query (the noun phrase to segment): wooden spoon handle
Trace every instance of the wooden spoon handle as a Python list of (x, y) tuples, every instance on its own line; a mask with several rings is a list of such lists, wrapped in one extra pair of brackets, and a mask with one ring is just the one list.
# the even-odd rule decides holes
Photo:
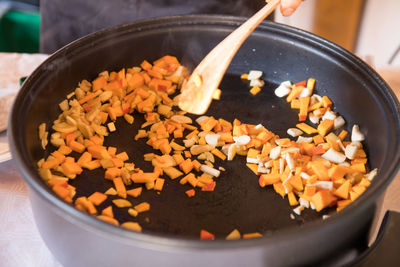
[[(206, 112), (211, 102), (213, 93), (218, 87), (229, 65), (237, 51), (251, 33), (279, 4), (281, 0), (271, 0), (260, 10), (238, 28), (230, 34), (209, 53), (200, 63), (192, 73), (191, 77), (183, 87), (179, 102), (179, 107), (187, 112), (197, 114), (202, 114)], [(201, 84), (199, 84), (199, 79), (201, 80)]]

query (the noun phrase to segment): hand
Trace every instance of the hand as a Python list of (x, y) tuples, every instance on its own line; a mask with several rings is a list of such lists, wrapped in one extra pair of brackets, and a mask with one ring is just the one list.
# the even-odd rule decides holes
[(292, 15), (299, 5), (301, 4), (302, 0), (281, 0), (281, 2), (280, 9), (283, 16), (288, 16)]

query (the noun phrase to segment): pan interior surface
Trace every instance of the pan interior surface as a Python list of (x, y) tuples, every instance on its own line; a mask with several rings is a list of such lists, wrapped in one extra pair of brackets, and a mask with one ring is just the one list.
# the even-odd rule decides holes
[[(381, 170), (375, 182), (367, 192), (387, 182), (399, 160), (398, 143), (395, 137), (399, 129), (398, 107), (394, 106), (393, 95), (384, 83), (361, 62), (353, 58), (349, 59), (350, 54), (334, 46), (312, 38), (303, 32), (289, 29), (266, 21), (248, 39), (235, 57), (220, 87), (222, 91), (221, 100), (213, 102), (207, 114), (230, 121), (236, 118), (245, 123), (260, 124), (281, 137), (287, 137), (286, 130), (297, 125), (297, 114), (284, 99), (277, 98), (273, 92), (279, 83), (288, 80), (298, 82), (312, 77), (316, 79), (316, 93), (327, 96), (333, 101), (335, 110), (346, 119), (346, 130), (350, 132), (352, 125), (356, 123), (366, 135), (365, 148), (370, 160), (370, 166)], [(83, 79), (92, 80), (103, 70), (116, 71), (128, 67), (137, 66), (144, 60), (152, 61), (166, 54), (174, 55), (185, 65), (192, 68), (241, 21), (235, 21), (231, 24), (215, 21), (209, 23), (183, 20), (179, 22), (169, 21), (133, 27), (127, 25), (111, 30), (107, 30), (80, 40), (57, 52), (36, 71), (25, 84), (13, 116), (22, 122), (16, 132), (17, 150), (33, 177), (33, 183), (45, 185), (35, 170), (36, 162), (49, 154), (53, 147), (49, 146), (46, 152), (40, 148), (37, 126), (44, 121), (49, 125), (60, 113), (58, 105)], [(134, 205), (145, 200), (151, 204), (151, 210), (137, 217), (145, 232), (198, 238), (200, 229), (205, 229), (222, 238), (236, 228), (243, 233), (255, 232), (270, 233), (320, 219), (322, 215), (335, 211), (329, 210), (319, 213), (309, 210), (291, 220), (292, 209), (287, 201), (274, 192), (272, 187), (260, 188), (257, 177), (245, 165), (245, 157), (237, 157), (231, 162), (217, 161), (216, 165), (226, 169), (219, 178), (214, 192), (197, 191), (195, 197), (189, 199), (184, 192), (191, 187), (180, 185), (178, 180), (167, 180), (163, 190), (160, 194), (145, 189), (140, 199), (130, 199)], [(116, 123), (117, 131), (106, 138), (105, 145), (117, 147), (117, 152), (126, 151), (133, 162), (145, 171), (152, 170), (151, 164), (143, 161), (143, 154), (155, 151), (142, 140), (135, 142), (133, 138), (144, 121), (142, 114), (135, 113), (135, 124), (130, 125), (120, 118)], [(69, 184), (77, 187), (77, 196), (87, 196), (96, 191), (104, 192), (113, 185), (111, 181), (104, 179), (104, 170), (85, 171)], [(253, 69), (264, 71), (266, 83), (260, 94), (254, 96), (249, 93), (249, 86), (239, 75)], [(132, 220), (125, 209), (113, 209), (120, 222)], [(115, 197), (110, 197), (97, 210), (107, 207)], [(48, 195), (53, 193), (46, 188)]]

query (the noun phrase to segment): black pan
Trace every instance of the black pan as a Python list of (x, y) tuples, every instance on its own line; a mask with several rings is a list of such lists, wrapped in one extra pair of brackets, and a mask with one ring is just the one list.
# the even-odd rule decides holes
[[(269, 22), (262, 23), (244, 44), (235, 57), (221, 85), (222, 99), (212, 103), (208, 113), (231, 121), (235, 118), (247, 123), (260, 124), (282, 137), (286, 137), (286, 130), (297, 123), (297, 115), (284, 100), (276, 97), (272, 90), (281, 82), (287, 80), (297, 82), (312, 77), (317, 78), (316, 91), (321, 95), (327, 95), (334, 103), (335, 109), (346, 119), (348, 132), (356, 122), (367, 137), (365, 145), (371, 167), (379, 169), (379, 174), (365, 193), (351, 205), (338, 214), (329, 209), (321, 213), (308, 210), (294, 219), (289, 218), (292, 212), (287, 200), (280, 197), (270, 188), (263, 189), (258, 186), (258, 179), (245, 165), (244, 159), (237, 157), (233, 162), (217, 162), (227, 170), (219, 179), (214, 192), (198, 192), (194, 198), (188, 199), (184, 193), (189, 187), (180, 185), (178, 181), (167, 181), (161, 194), (145, 190), (140, 200), (132, 200), (133, 204), (143, 201), (151, 202), (151, 211), (137, 218), (144, 229), (142, 235), (109, 225), (79, 211), (57, 198), (41, 180), (35, 168), (35, 162), (50, 153), (40, 148), (37, 128), (40, 123), (54, 121), (59, 113), (58, 104), (83, 79), (93, 80), (99, 72), (138, 65), (145, 59), (152, 61), (166, 54), (176, 55), (189, 69), (194, 66), (219, 42), (230, 32), (243, 22), (242, 18), (215, 16), (179, 16), (155, 19), (115, 27), (90, 35), (68, 45), (51, 56), (25, 82), (16, 100), (10, 121), (11, 143), (13, 155), (30, 188), (33, 211), (39, 230), (52, 253), (66, 266), (121, 266), (135, 264), (139, 266), (222, 266), (267, 266), (310, 265), (320, 263), (329, 266), (350, 255), (344, 262), (351, 262), (359, 249), (365, 248), (367, 233), (377, 205), (377, 200), (396, 173), (400, 157), (400, 145), (396, 134), (400, 131), (399, 105), (392, 91), (376, 73), (354, 55), (323, 39), (297, 29)], [(134, 142), (133, 138), (144, 117), (136, 113), (136, 122), (132, 127), (120, 119), (116, 124), (118, 131), (106, 139), (106, 145), (116, 146), (119, 151), (126, 151), (135, 164), (145, 170), (151, 170), (151, 164), (143, 161), (142, 154), (154, 151), (142, 141)], [(113, 184), (105, 179), (102, 169), (84, 173), (70, 184), (77, 186), (77, 197), (108, 189)], [(258, 96), (249, 95), (249, 86), (238, 77), (252, 69), (263, 70), (267, 84)], [(222, 239), (236, 227), (243, 233), (260, 232), (265, 236), (259, 239), (227, 242)], [(201, 228), (216, 234), (218, 240), (211, 242), (198, 241)], [(113, 209), (120, 221), (132, 220), (125, 210)], [(108, 206), (113, 198), (109, 198), (99, 209)], [(329, 219), (321, 220), (322, 214), (330, 214)]]

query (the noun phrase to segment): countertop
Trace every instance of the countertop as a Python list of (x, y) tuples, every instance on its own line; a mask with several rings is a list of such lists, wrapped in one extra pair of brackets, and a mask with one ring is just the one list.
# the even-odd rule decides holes
[[(12, 160), (0, 163), (0, 266), (5, 267), (56, 267), (60, 265), (51, 254), (41, 238), (36, 227), (31, 209), (26, 185), (17, 169), (15, 162)], [(11, 93), (18, 89), (19, 78), (27, 75), (39, 64), (47, 57), (43, 55), (27, 55), (0, 53), (0, 91), (5, 88), (11, 89)], [(400, 212), (400, 177), (400, 172), (393, 181), (386, 191), (384, 199), (384, 210), (388, 209)], [(387, 68), (378, 71), (391, 86), (399, 98), (400, 96), (400, 69)], [(26, 66), (25, 62), (30, 61), (29, 68), (25, 69), (16, 67), (12, 70), (13, 76), (10, 72), (10, 68), (5, 68), (4, 61), (13, 61), (12, 65), (18, 65), (18, 62)]]

